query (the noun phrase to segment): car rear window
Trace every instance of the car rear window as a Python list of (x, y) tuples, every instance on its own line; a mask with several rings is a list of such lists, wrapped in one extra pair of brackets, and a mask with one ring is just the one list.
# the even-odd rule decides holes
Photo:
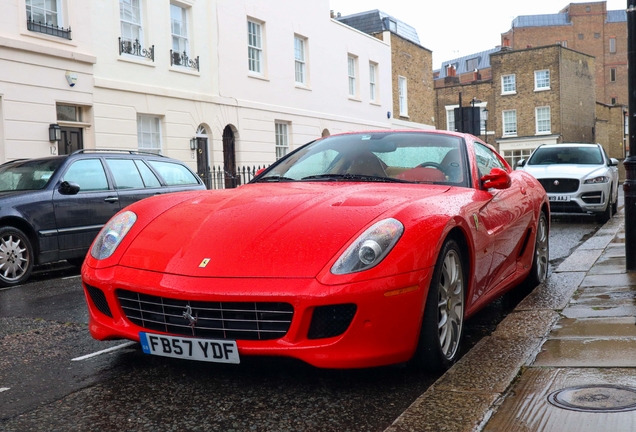
[(151, 160), (147, 162), (156, 170), (166, 183), (167, 185), (172, 186), (199, 184), (199, 182), (195, 175), (188, 169), (184, 166), (179, 164), (165, 161), (159, 161)]

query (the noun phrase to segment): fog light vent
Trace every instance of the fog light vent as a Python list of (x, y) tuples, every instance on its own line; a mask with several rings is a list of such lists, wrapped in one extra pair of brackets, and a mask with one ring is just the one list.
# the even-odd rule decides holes
[(339, 305), (320, 306), (315, 308), (312, 317), (310, 328), (308, 334), (308, 339), (316, 339), (334, 337), (343, 334), (349, 326), (358, 307), (354, 304), (341, 304)]

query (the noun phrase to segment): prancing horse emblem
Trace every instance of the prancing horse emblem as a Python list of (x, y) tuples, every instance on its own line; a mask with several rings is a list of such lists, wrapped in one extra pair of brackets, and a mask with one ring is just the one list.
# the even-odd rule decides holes
[(198, 319), (198, 314), (194, 316), (192, 314), (192, 310), (190, 305), (186, 305), (186, 311), (182, 313), (183, 318), (184, 318), (189, 321), (189, 326), (194, 329)]

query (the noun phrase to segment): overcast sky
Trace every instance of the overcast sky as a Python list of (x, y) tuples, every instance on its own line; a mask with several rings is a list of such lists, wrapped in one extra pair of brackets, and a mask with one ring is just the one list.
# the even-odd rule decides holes
[[(394, 17), (410, 25), (416, 29), (422, 46), (433, 51), (433, 69), (439, 69), (442, 62), (448, 60), (493, 48), (501, 43), (500, 35), (510, 29), (512, 20), (519, 15), (555, 14), (568, 5), (570, 1), (538, 0), (525, 1), (511, 0), (445, 0), (330, 0), (330, 9), (343, 15), (348, 15), (377, 9)], [(607, 0), (607, 10), (627, 9), (627, 0)]]

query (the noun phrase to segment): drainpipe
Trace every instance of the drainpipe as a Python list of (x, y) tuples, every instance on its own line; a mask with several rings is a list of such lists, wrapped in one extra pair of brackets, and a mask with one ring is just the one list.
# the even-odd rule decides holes
[(636, 271), (636, 0), (627, 0), (627, 9), (628, 51), (628, 112), (629, 116), (628, 125), (628, 131), (629, 153), (624, 162), (624, 166), (626, 171), (626, 180), (623, 185), (625, 202), (625, 235), (626, 271)]

